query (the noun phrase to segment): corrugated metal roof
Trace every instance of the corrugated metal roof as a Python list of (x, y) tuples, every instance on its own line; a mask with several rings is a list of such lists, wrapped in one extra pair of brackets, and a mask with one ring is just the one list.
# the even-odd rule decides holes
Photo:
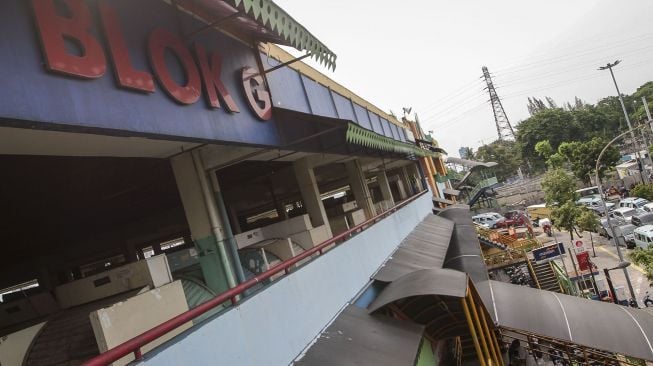
[(395, 252), (375, 275), (374, 279), (385, 282), (392, 282), (405, 275), (420, 269), (441, 268), (453, 233), (454, 223), (447, 219), (433, 215), (428, 215), (406, 238)]
[(316, 343), (308, 351), (295, 365), (326, 366), (338, 365), (343, 366), (413, 366), (417, 355), (424, 327), (414, 323), (398, 320), (382, 315), (369, 315), (365, 310), (349, 305), (320, 336)]
[(523, 330), (533, 333), (568, 341), (589, 347), (649, 360), (653, 360), (653, 315), (646, 311), (532, 288), (496, 281), (487, 281), (476, 286), (484, 298), (489, 296), (492, 302), (490, 313), (499, 326)]

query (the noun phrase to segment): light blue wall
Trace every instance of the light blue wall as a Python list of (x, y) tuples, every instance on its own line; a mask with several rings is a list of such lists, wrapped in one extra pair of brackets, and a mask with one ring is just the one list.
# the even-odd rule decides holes
[(166, 347), (147, 355), (143, 363), (149, 366), (180, 365), (218, 365), (261, 366), (288, 365), (360, 290), (369, 281), (371, 276), (409, 233), (432, 210), (431, 196), (426, 194), (399, 211), (288, 276), (279, 280), (266, 289), (221, 316), (179, 336)]

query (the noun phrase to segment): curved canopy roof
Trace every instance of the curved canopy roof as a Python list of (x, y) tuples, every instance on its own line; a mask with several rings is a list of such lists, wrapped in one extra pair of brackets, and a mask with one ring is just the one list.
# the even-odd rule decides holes
[(498, 163), (494, 162), (482, 162), (469, 160), (460, 158), (452, 157), (447, 157), (447, 158), (446, 162), (461, 165), (466, 167), (472, 169), (480, 167), (489, 168), (498, 165)]
[(541, 335), (559, 339), (590, 347), (653, 361), (653, 314), (641, 310), (538, 289), (490, 280), (476, 286), (484, 297), (490, 296), (489, 312), (498, 326), (523, 330)]

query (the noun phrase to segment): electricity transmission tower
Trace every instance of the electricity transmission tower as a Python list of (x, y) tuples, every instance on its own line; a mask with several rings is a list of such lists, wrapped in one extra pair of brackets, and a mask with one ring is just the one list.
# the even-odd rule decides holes
[(515, 141), (515, 134), (513, 128), (510, 123), (503, 107), (500, 99), (496, 92), (492, 79), (487, 67), (483, 66), (482, 69), (484, 78), (487, 85), (486, 89), (488, 90), (490, 97), (490, 101), (493, 111), (498, 135), (499, 141), (511, 140)]

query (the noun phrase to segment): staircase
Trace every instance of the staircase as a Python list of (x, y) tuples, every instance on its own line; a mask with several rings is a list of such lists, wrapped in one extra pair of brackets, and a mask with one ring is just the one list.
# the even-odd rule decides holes
[(54, 319), (47, 322), (34, 340), (24, 363), (25, 366), (76, 365), (93, 356), (99, 354), (98, 348), (91, 325), (88, 311), (73, 311), (71, 312), (64, 312)]
[(544, 290), (561, 293), (564, 293), (561, 285), (557, 275), (553, 267), (552, 262), (536, 263), (529, 260), (529, 270), (537, 288)]
[(98, 309), (103, 308), (124, 300), (137, 294), (139, 290), (131, 291), (72, 308), (65, 309), (58, 313), (48, 320), (31, 342), (22, 365), (27, 366), (75, 366), (100, 353), (90, 321), (89, 313)]
[(469, 194), (469, 199), (468, 204), (470, 207), (474, 205), (479, 198), (484, 194), (487, 189), (497, 184), (498, 184), (498, 180), (495, 176), (491, 178), (485, 179), (480, 182), (473, 189)]

